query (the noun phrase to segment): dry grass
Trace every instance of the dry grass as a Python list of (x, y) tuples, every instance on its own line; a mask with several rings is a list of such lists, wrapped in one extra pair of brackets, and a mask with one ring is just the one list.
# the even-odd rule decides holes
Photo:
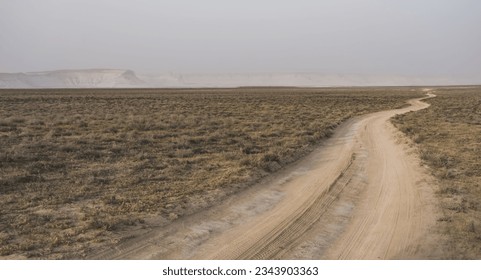
[(445, 246), (446, 258), (453, 259), (481, 259), (481, 101), (481, 87), (474, 88), (439, 88), (435, 89), (436, 98), (426, 101), (432, 105), (428, 109), (396, 117), (393, 121), (395, 125), (412, 138), (419, 146), (421, 157), (431, 168), (432, 172), (441, 181), (441, 188), (438, 192), (443, 213), (439, 221), (442, 233), (448, 238)]
[(216, 203), (224, 197), (247, 187), (260, 178), (303, 156), (323, 139), (329, 136), (339, 123), (352, 116), (402, 106), (407, 99), (420, 96), (420, 92), (406, 88), (342, 89), (247, 88), (243, 89), (161, 90), (0, 90), (0, 243), (0, 255), (5, 257), (54, 259), (67, 258), (83, 258), (91, 250), (117, 242), (120, 231), (143, 226), (162, 225)]

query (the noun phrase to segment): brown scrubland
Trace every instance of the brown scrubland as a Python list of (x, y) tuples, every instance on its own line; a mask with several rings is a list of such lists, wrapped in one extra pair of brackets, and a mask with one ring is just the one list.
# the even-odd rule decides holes
[[(68, 259), (83, 258), (90, 252), (118, 242), (122, 232), (143, 228), (164, 226), (178, 219), (214, 205), (226, 197), (249, 187), (255, 182), (304, 156), (330, 135), (341, 122), (354, 116), (404, 106), (406, 100), (424, 95), (419, 88), (346, 88), (328, 89), (282, 88), (241, 88), (237, 89), (152, 89), (0, 90), (0, 246), (1, 258)], [(463, 98), (456, 99), (458, 93), (448, 89), (436, 91), (439, 97), (431, 100), (433, 106), (429, 110), (398, 118), (396, 122), (402, 130), (412, 134), (423, 147), (423, 158), (434, 163), (439, 152), (430, 150), (437, 147), (444, 152), (439, 158), (439, 177), (449, 183), (439, 194), (452, 198), (445, 208), (445, 223), (458, 223), (457, 216), (466, 217), (451, 230), (467, 235), (466, 240), (479, 240), (478, 203), (474, 195), (479, 195), (479, 134), (479, 96), (472, 90), (461, 91)], [(444, 133), (447, 143), (430, 145), (431, 130), (435, 133)], [(441, 123), (431, 122), (449, 106), (455, 106)], [(452, 138), (450, 131), (457, 131), (459, 138)], [(422, 123), (414, 122), (418, 117)]]

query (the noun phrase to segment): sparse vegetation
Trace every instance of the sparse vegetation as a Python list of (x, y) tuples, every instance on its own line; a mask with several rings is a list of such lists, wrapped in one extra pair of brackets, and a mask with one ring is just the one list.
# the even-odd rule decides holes
[[(118, 242), (120, 230), (141, 226), (164, 225), (174, 220), (214, 204), (226, 196), (246, 187), (260, 178), (305, 155), (323, 139), (329, 136), (338, 124), (353, 116), (403, 106), (407, 99), (421, 96), (421, 92), (404, 88), (336, 89), (247, 88), (241, 89), (163, 90), (0, 90), (0, 238), (0, 256), (18, 258), (83, 258), (90, 250)], [(457, 166), (458, 158), (439, 159), (448, 166)], [(478, 205), (473, 199), (459, 204), (464, 209)], [(473, 234), (479, 231), (479, 220), (475, 220)], [(458, 167), (452, 174), (468, 171)], [(475, 138), (481, 136), (470, 131), (470, 137)], [(462, 191), (461, 187), (453, 185), (453, 190)], [(476, 145), (465, 149), (479, 149)]]
[(441, 201), (442, 215), (439, 221), (442, 226), (442, 234), (448, 238), (444, 250), (446, 254), (444, 258), (455, 259), (481, 259), (481, 253), (481, 97), (481, 87), (465, 87), (463, 88), (437, 88), (434, 93), (437, 97), (426, 101), (432, 105), (428, 109), (398, 116), (393, 120), (394, 124), (413, 139), (419, 146), (420, 155), (423, 161), (431, 167), (432, 173), (441, 181), (441, 188), (437, 191)]

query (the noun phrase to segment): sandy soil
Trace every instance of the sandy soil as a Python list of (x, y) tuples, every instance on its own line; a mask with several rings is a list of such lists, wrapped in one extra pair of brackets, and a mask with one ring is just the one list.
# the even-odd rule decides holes
[(435, 258), (435, 235), (430, 231), (436, 220), (433, 180), (421, 166), (418, 158), (399, 133), (388, 121), (393, 115), (426, 108), (428, 104), (417, 99), (409, 101), (410, 107), (375, 113), (350, 120), (339, 127), (334, 135), (310, 155), (241, 193), (231, 197), (222, 204), (178, 221), (166, 227), (153, 229), (149, 232), (134, 236), (116, 247), (90, 256), (94, 259), (404, 259)]

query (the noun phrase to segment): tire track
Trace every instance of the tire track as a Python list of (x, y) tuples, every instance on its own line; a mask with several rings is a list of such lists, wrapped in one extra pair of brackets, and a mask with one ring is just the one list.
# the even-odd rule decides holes
[[(350, 182), (358, 167), (354, 164), (355, 158), (354, 155), (346, 168), (329, 187), (325, 192), (315, 198), (315, 200), (307, 207), (299, 210), (293, 215), (288, 216), (285, 221), (274, 230), (254, 244), (250, 248), (239, 255), (236, 259), (278, 259), (280, 255), (289, 250), (291, 244), (305, 233), (328, 209), (344, 189)], [(223, 259), (221, 254), (215, 257)]]

